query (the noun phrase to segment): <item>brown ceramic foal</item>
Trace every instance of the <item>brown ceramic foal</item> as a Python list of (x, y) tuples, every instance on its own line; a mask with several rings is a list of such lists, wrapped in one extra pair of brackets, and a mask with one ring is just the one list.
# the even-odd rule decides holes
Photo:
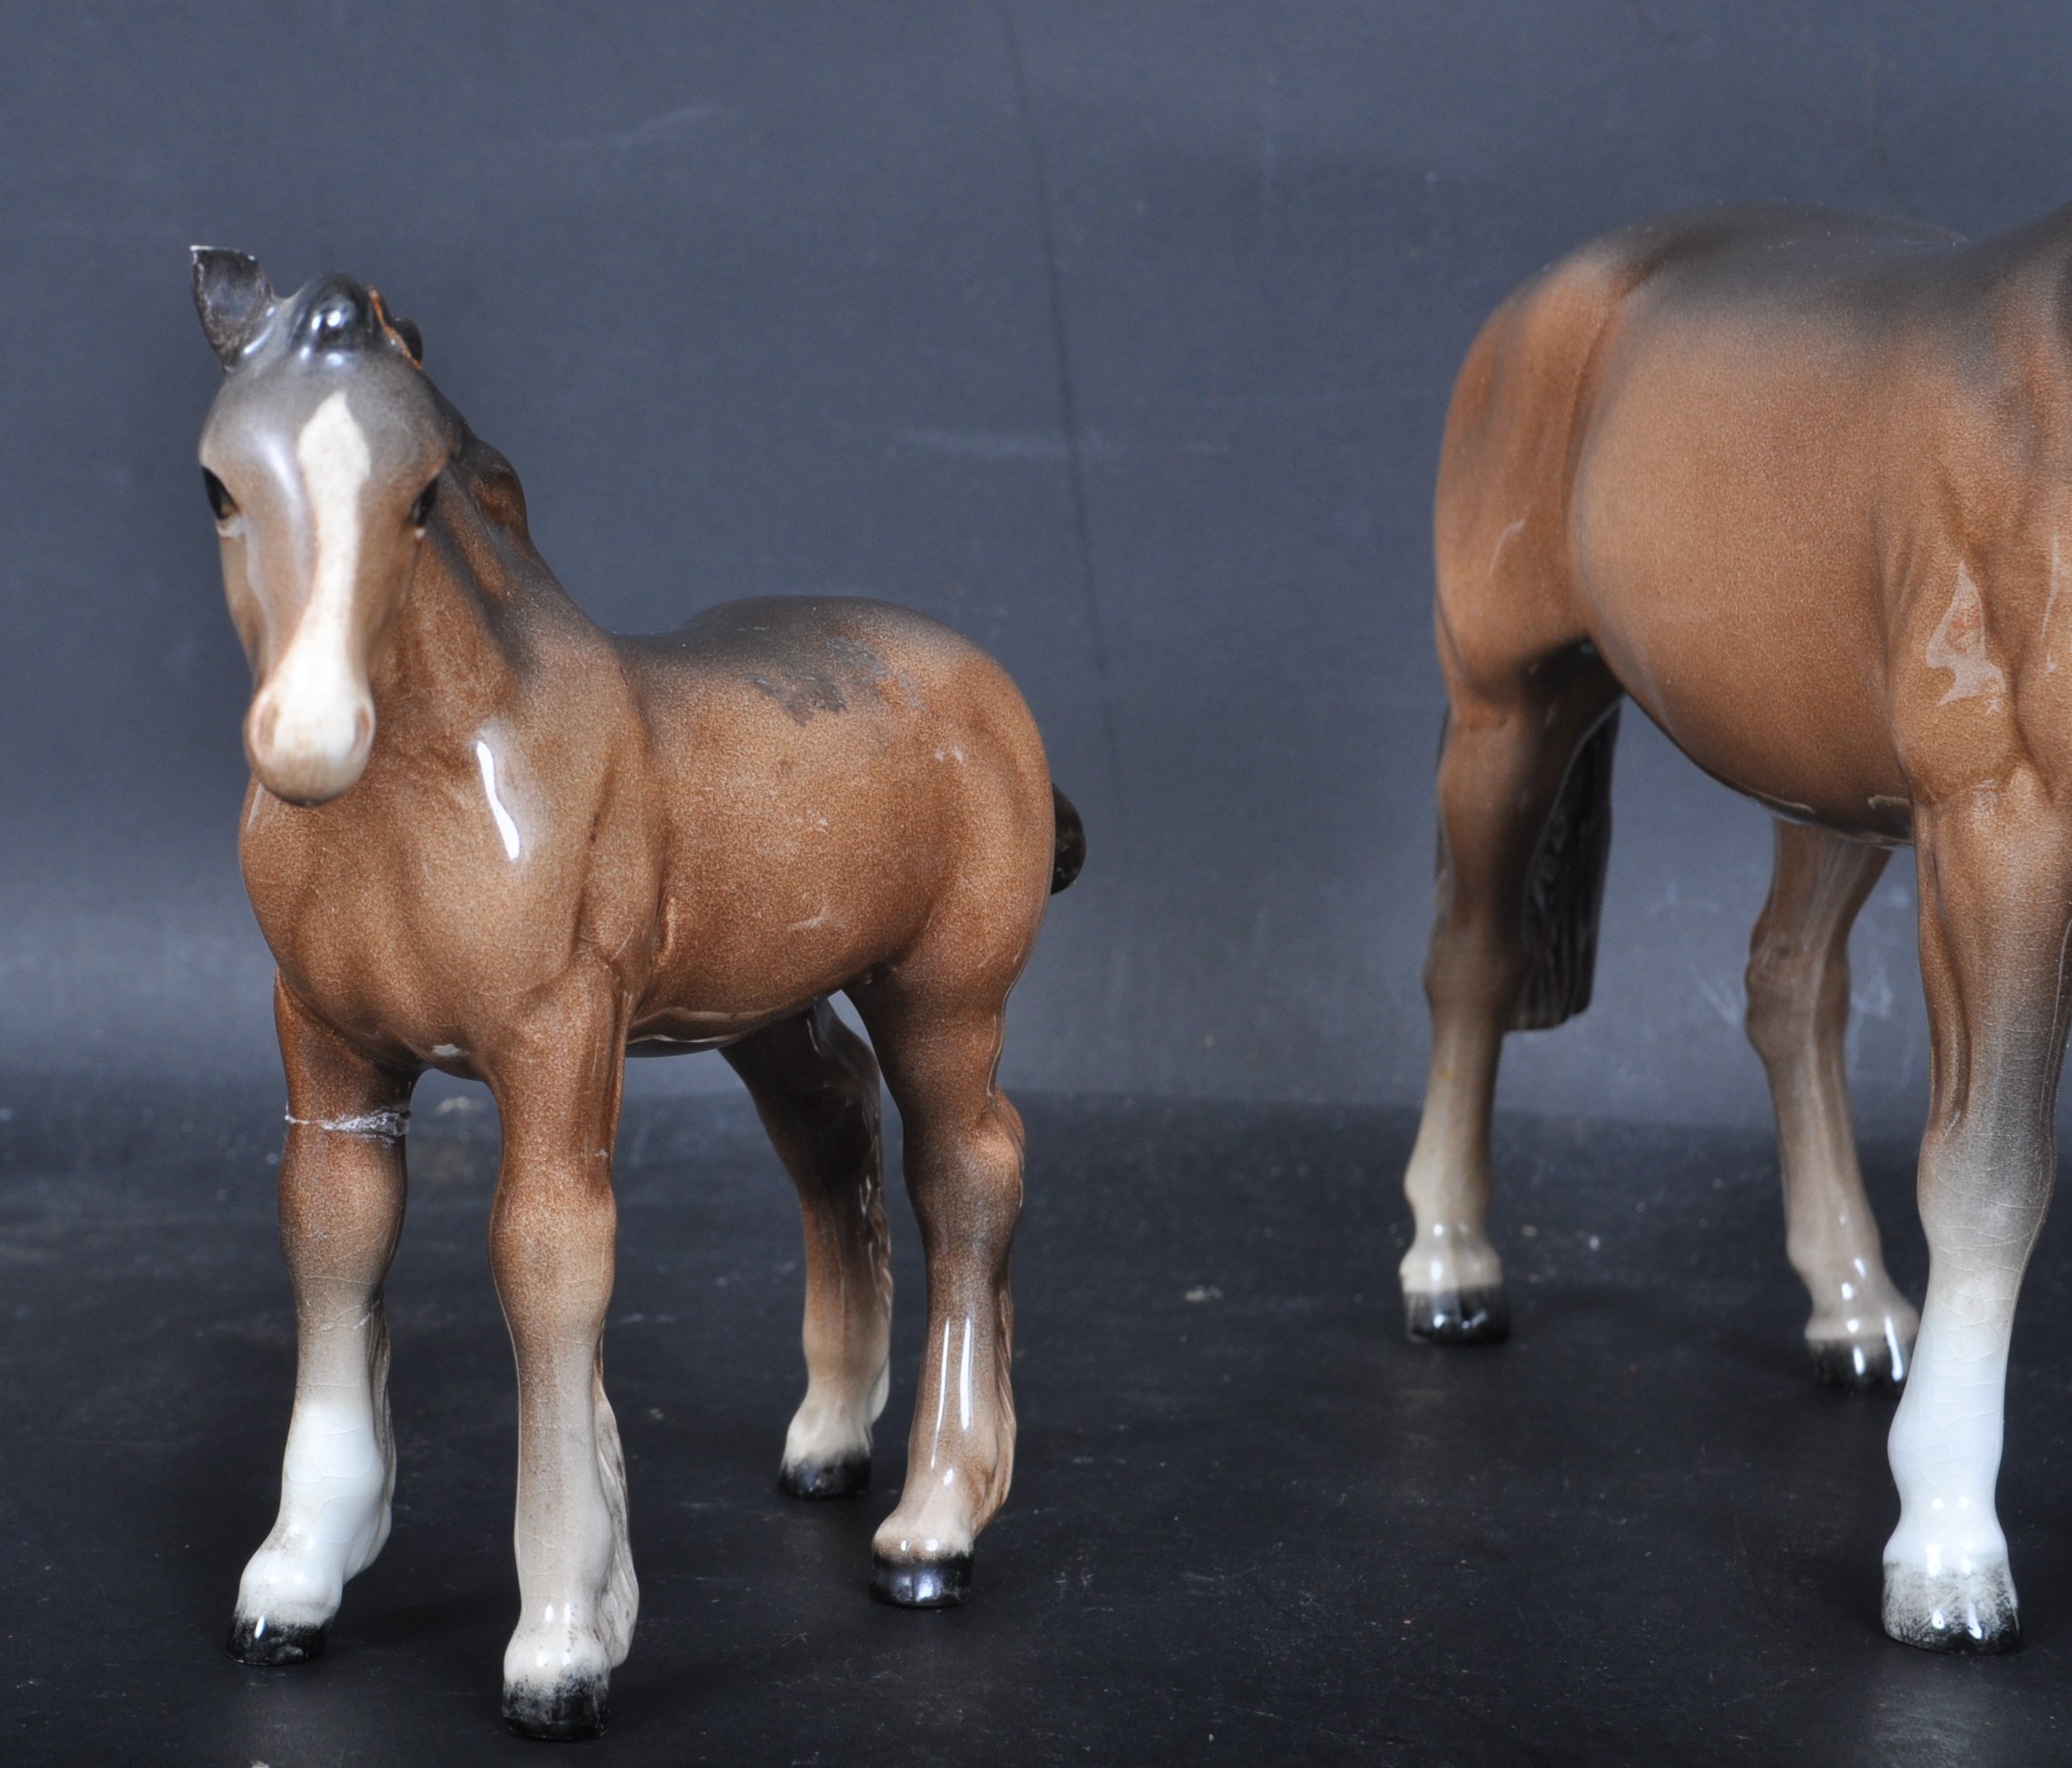
[[(1820, 1369), (1845, 1380), (1907, 1377), (1890, 1444), (1903, 1514), (1885, 1552), (1885, 1627), (1896, 1639), (1948, 1650), (2001, 1650), (2018, 1639), (2016, 1599), (1994, 1506), (2007, 1353), (2018, 1288), (2054, 1178), (2053, 1108), (2072, 998), (2072, 596), (2062, 597), (2072, 566), (2072, 210), (1983, 245), (1912, 224), (1768, 207), (1668, 217), (1594, 243), (1526, 285), (1489, 321), (1462, 368), (1446, 431), (1436, 504), (1437, 638), (1451, 711), (1440, 772), (1440, 904), (1427, 977), (1435, 1035), (1424, 1120), (1407, 1179), (1418, 1235), (1402, 1272), (1412, 1330), (1444, 1339), (1502, 1335), (1502, 1267), (1485, 1236), (1491, 1097), (1505, 1031), (1554, 1025), (1586, 1005), (1609, 829), (1610, 763), (1619, 699), (1630, 696), (1700, 767), (1778, 813), (1776, 877), (1749, 966), (1749, 1031), (1769, 1072), (1780, 1131), (1792, 1259), (1813, 1296), (1808, 1336)], [(1885, 1276), (1851, 1141), (1842, 1059), (1848, 930), (1893, 846), (1917, 848), (1921, 957), (1934, 1046), (1931, 1108), (1918, 1176), (1932, 1271), (1910, 1375), (1903, 1366), (1916, 1317)]]
[(275, 1005), (290, 1098), (280, 1214), (298, 1309), (299, 1370), (277, 1524), (245, 1572), (230, 1644), (246, 1663), (291, 1662), (316, 1653), (350, 1579), (386, 1540), (394, 1475), (381, 1288), (403, 1221), (407, 1102), (427, 1067), (487, 1081), (503, 1116), (503, 1154), (491, 1226), (492, 1266), (517, 1355), (520, 1415), (516, 1545), (522, 1615), (504, 1660), (504, 1714), (522, 1732), (573, 1737), (603, 1729), (609, 1669), (625, 1656), (636, 1612), (621, 1456), (599, 1353), (613, 1272), (612, 1157), (625, 1055), (719, 1047), (745, 1080), (800, 1193), (806, 1227), (805, 1396), (787, 1432), (781, 1483), (800, 1497), (861, 1491), (887, 1380), (890, 1284), (880, 1180), (877, 1063), (827, 1004), (845, 990), (869, 1030), (905, 1124), (905, 1173), (928, 1254), (929, 1320), (903, 1499), (876, 1535), (874, 1591), (903, 1605), (961, 1601), (975, 1539), (1007, 1495), (1014, 1448), (1008, 1257), (1022, 1189), (1022, 1124), (995, 1084), (1007, 994), (1029, 957), (1050, 892), (1071, 881), (1084, 850), (1077, 816), (1052, 787), (1036, 725), (1008, 677), (978, 648), (924, 617), (861, 599), (776, 599), (724, 605), (662, 638), (610, 638), (570, 604), (530, 543), (518, 479), (425, 379), (416, 330), (343, 277), (277, 300), (254, 260), (196, 251), (196, 303), (226, 374), (200, 445), (232, 613), (254, 669), (242, 859), (253, 905), (279, 967)]

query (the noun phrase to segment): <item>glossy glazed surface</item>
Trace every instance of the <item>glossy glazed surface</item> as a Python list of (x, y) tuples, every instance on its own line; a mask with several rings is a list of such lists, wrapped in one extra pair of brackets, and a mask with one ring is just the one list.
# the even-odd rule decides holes
[(868, 1028), (906, 1125), (906, 1175), (928, 1251), (929, 1331), (905, 1497), (878, 1534), (878, 1586), (895, 1596), (968, 1559), (1012, 1475), (1007, 1255), (1021, 1195), (1021, 1124), (994, 1083), (1006, 996), (1029, 956), (1049, 893), (1074, 874), (1084, 842), (1014, 686), (979, 649), (925, 617), (861, 599), (776, 599), (718, 607), (663, 638), (612, 639), (569, 601), (530, 543), (518, 479), (425, 379), (419, 338), (371, 292), (337, 276), (279, 299), (249, 258), (197, 252), (196, 303), (228, 374), (201, 440), (231, 610), (254, 668), (241, 858), (254, 909), (279, 965), (277, 1011), (290, 1101), (281, 1217), (302, 1330), (297, 1394), (277, 1527), (246, 1572), (231, 1643), (252, 1662), (312, 1654), (349, 1579), (385, 1539), (395, 1465), (386, 1421), (382, 1280), (403, 1220), (404, 1129), (412, 1083), (429, 1067), (487, 1082), (502, 1113), (504, 1155), (491, 1223), (492, 1263), (518, 1360), (520, 1426), (516, 1539), (522, 1614), (504, 1658), (505, 1717), (537, 1736), (601, 1730), (610, 1669), (626, 1655), (637, 1608), (620, 1439), (602, 1380), (601, 1332), (614, 1272), (613, 1158), (624, 1055), (720, 1047), (746, 1083), (799, 1188), (807, 1233), (806, 1393), (786, 1442), (786, 1487), (813, 1497), (859, 1490), (886, 1389), (890, 1290), (878, 1147), (878, 1061), (827, 1005), (845, 989)]
[[(1555, 1023), (1586, 1005), (1609, 816), (1610, 717), (1630, 696), (1703, 769), (1779, 813), (1777, 870), (1750, 960), (1749, 1031), (1769, 1072), (1783, 1148), (1790, 1254), (1813, 1300), (1807, 1336), (1819, 1372), (1847, 1383), (1906, 1380), (1890, 1450), (1903, 1514), (1886, 1551), (1886, 1630), (1913, 1643), (1989, 1651), (2015, 1642), (2016, 1607), (1993, 1503), (2006, 1352), (2016, 1294), (2051, 1184), (2054, 1097), (2067, 1029), (2066, 950), (2072, 930), (2072, 613), (2059, 604), (2072, 556), (2071, 211), (1978, 245), (1912, 223), (1780, 206), (1668, 216), (1587, 246), (1519, 291), (1486, 326), (1462, 368), (1447, 427), (1437, 496), (1437, 641), (1452, 711), (1441, 769), (1440, 905), (1427, 972), (1435, 1043), (1425, 1116), (1407, 1178), (1419, 1237), (1402, 1272), (1413, 1313), (1444, 1318), (1444, 1297), (1502, 1282), (1486, 1236), (1489, 1108), (1504, 1031)], [(1913, 1312), (1885, 1275), (1850, 1130), (1842, 1057), (1849, 927), (1893, 845), (1917, 847), (1922, 962), (1935, 1054), (1919, 1194), (1933, 1259), (1918, 1346)]]

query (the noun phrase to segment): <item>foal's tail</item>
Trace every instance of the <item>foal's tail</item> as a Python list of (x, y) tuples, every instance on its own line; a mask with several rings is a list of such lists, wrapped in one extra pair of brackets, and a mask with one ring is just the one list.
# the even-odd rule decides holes
[(1078, 876), (1086, 858), (1086, 846), (1083, 822), (1075, 806), (1053, 784), (1053, 789), (1055, 832), (1051, 890), (1052, 895), (1065, 890)]
[(1619, 713), (1616, 705), (1583, 742), (1571, 761), (1544, 831), (1527, 880), (1524, 927), (1527, 966), (1512, 1022), (1513, 1030), (1550, 1029), (1583, 1012), (1591, 1000), (1601, 905), (1611, 833), (1611, 775)]

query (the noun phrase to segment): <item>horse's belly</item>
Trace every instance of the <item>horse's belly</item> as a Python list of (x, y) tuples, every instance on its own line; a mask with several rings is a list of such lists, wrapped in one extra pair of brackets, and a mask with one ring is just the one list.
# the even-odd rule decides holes
[(1782, 813), (1849, 833), (1888, 840), (1908, 839), (1910, 820), (1909, 788), (1893, 748), (1873, 650), (1853, 651), (1796, 598), (1780, 598), (1777, 606), (1749, 610), (1726, 585), (1695, 570), (1676, 583), (1614, 576), (1593, 584), (1592, 625), (1597, 647), (1627, 693), (1684, 753), (1710, 775)]
[[(1630, 684), (1627, 692), (1685, 755), (1709, 774), (1784, 816), (1850, 835), (1887, 843), (1904, 843), (1912, 836), (1909, 788), (1895, 764), (1879, 765), (1867, 720), (1860, 730), (1829, 714), (1818, 721), (1792, 716), (1796, 709), (1765, 685), (1762, 699), (1747, 701), (1744, 708), (1721, 707), (1713, 696), (1667, 695)], [(1638, 671), (1629, 674), (1614, 663), (1615, 672), (1632, 684)]]
[(1835, 418), (1835, 389), (1803, 365), (1763, 372), (1741, 361), (1742, 352), (1693, 344), (1689, 334), (1626, 363), (1591, 425), (1571, 503), (1574, 590), (1594, 644), (1627, 692), (1687, 755), (1712, 775), (1788, 815), (1881, 839), (1906, 838), (1909, 791), (1890, 736), (1881, 589), (1870, 516), (1876, 465)]

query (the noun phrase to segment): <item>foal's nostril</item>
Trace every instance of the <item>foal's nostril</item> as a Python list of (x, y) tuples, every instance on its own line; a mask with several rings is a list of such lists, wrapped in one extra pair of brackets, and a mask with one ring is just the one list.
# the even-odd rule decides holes
[(352, 753), (357, 755), (365, 751), (370, 744), (372, 720), (370, 710), (363, 705), (355, 710), (354, 721), (354, 738)]
[(255, 747), (262, 752), (271, 749), (279, 721), (279, 704), (270, 699), (262, 702), (255, 717), (253, 734)]

